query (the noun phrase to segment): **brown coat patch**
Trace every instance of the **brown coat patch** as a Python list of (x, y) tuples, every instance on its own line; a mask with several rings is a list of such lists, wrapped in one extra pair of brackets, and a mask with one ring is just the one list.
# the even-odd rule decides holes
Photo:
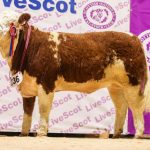
[[(21, 71), (27, 70), (28, 74), (37, 78), (37, 83), (42, 84), (47, 93), (54, 90), (55, 86), (55, 82), (58, 76), (63, 76), (66, 81), (72, 82), (76, 82), (80, 83), (85, 82), (89, 80), (98, 80), (102, 79), (105, 75), (104, 70), (109, 64), (113, 64), (115, 59), (119, 59), (123, 60), (129, 79), (130, 83), (133, 85), (137, 85), (143, 80), (147, 81), (146, 62), (144, 54), (143, 49), (139, 40), (136, 36), (131, 36), (127, 34), (119, 32), (112, 32), (110, 31), (106, 32), (92, 33), (78, 34), (74, 34), (60, 33), (59, 38), (61, 42), (58, 47), (58, 59), (54, 58), (55, 53), (54, 49), (56, 45), (55, 41), (48, 41), (50, 33), (46, 33), (33, 28), (32, 26), (32, 30), (29, 44), (28, 49), (23, 67)], [(27, 32), (27, 25), (24, 31), (20, 31), (19, 41), (15, 52), (13, 61), (12, 66), (12, 70), (18, 71), (19, 69), (21, 59), (23, 52), (25, 41), (23, 37)], [(66, 40), (63, 39), (65, 35)]]
[(61, 42), (63, 43), (59, 45), (59, 52), (62, 60), (61, 62), (62, 68), (61, 66), (62, 72), (66, 80), (70, 81), (83, 82), (92, 79), (98, 80), (102, 78), (104, 70), (105, 67), (109, 64), (113, 63), (115, 58), (123, 60), (125, 67), (126, 70), (128, 74), (130, 81), (133, 85), (137, 85), (143, 78), (146, 74), (146, 62), (143, 49), (140, 41), (136, 36), (132, 36), (132, 37), (127, 34), (119, 32), (111, 32), (107, 31), (109, 32), (92, 33), (80, 34), (66, 34), (67, 40), (66, 42)]

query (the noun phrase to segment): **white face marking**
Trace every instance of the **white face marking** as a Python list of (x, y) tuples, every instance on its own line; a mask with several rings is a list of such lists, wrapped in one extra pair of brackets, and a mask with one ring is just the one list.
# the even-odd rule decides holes
[(18, 13), (11, 10), (6, 10), (8, 11), (4, 11), (0, 13), (0, 34), (1, 32), (4, 36), (9, 30), (11, 22), (12, 23), (16, 24), (15, 23), (17, 22), (19, 15)]
[[(19, 17), (19, 14), (17, 12), (10, 10), (6, 10), (8, 11), (2, 11), (0, 14), (0, 50), (4, 58), (8, 59), (9, 62), (7, 63), (11, 62), (9, 60), (8, 54), (10, 42), (10, 33), (9, 35), (10, 24), (13, 23), (16, 25), (17, 25), (17, 21)], [(15, 49), (18, 39), (17, 37), (15, 40), (15, 44), (14, 49)], [(18, 30), (17, 31), (18, 33)]]

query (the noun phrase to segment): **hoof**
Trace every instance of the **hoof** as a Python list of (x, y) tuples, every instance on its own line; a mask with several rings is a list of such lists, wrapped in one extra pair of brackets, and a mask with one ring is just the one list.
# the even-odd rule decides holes
[(136, 132), (135, 136), (134, 137), (135, 139), (139, 139), (143, 138), (144, 134), (143, 136), (143, 132)]
[(121, 137), (121, 133), (124, 131), (121, 129), (119, 129), (118, 132), (115, 133), (112, 138), (114, 139), (119, 138)]
[(134, 138), (137, 139), (142, 139), (143, 137), (143, 135), (135, 135)]
[(150, 139), (150, 135), (148, 134), (143, 134), (141, 135), (136, 138), (137, 139)]
[(122, 136), (119, 134), (114, 134), (112, 138), (115, 139), (120, 138)]
[(38, 137), (42, 137), (47, 136), (47, 133), (40, 133), (42, 132), (39, 133), (38, 131), (37, 135)]
[(43, 130), (39, 129), (37, 132), (37, 136), (42, 137), (43, 136), (47, 136), (47, 130)]
[(29, 133), (22, 133), (18, 136), (21, 137), (25, 137), (29, 135)]

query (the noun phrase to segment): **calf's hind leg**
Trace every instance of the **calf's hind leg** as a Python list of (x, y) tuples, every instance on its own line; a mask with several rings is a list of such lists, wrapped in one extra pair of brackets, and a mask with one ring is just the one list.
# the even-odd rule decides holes
[(121, 102), (119, 106), (118, 104), (114, 107), (116, 107), (116, 115), (115, 122), (114, 133), (113, 138), (119, 138), (121, 134), (123, 131), (123, 127), (124, 125), (127, 112), (127, 107), (126, 103), (122, 103), (121, 105)]
[(144, 96), (140, 95), (139, 94), (139, 86), (136, 86), (132, 87), (128, 87), (126, 90), (126, 95), (124, 95), (128, 98), (126, 98), (128, 101), (128, 103), (133, 115), (134, 124), (136, 131), (135, 136), (136, 138), (140, 138), (143, 134), (144, 130), (144, 121), (143, 117), (144, 107)]
[(34, 110), (35, 97), (31, 97), (29, 98), (23, 98), (23, 107), (24, 111), (23, 118), (22, 129), (21, 136), (28, 136), (31, 126), (32, 118), (33, 108)]
[(144, 130), (144, 125), (143, 110), (141, 108), (137, 108), (133, 107), (135, 108), (132, 107), (131, 109), (133, 114), (134, 124), (136, 130), (135, 137), (136, 138), (141, 138), (143, 134)]
[(127, 108), (127, 104), (123, 94), (123, 90), (120, 86), (113, 84), (112, 86), (108, 88), (114, 104), (115, 105), (116, 115), (115, 119), (114, 132), (113, 138), (119, 138), (120, 136), (123, 131), (123, 127), (125, 120), (128, 106)]

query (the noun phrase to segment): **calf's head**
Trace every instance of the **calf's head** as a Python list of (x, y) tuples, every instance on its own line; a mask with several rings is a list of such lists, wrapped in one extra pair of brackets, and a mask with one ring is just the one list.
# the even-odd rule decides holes
[[(30, 18), (30, 15), (28, 14), (22, 14), (19, 18), (19, 14), (17, 12), (11, 11), (5, 11), (0, 14), (0, 51), (4, 59), (5, 58), (7, 60), (9, 65), (11, 64), (11, 57), (10, 52), (11, 38), (12, 40), (11, 33), (13, 32), (15, 34), (14, 37), (14, 41), (13, 48), (15, 51), (18, 41), (18, 39), (20, 30), (26, 30), (28, 26), (28, 22)], [(13, 31), (11, 32), (9, 31)]]

